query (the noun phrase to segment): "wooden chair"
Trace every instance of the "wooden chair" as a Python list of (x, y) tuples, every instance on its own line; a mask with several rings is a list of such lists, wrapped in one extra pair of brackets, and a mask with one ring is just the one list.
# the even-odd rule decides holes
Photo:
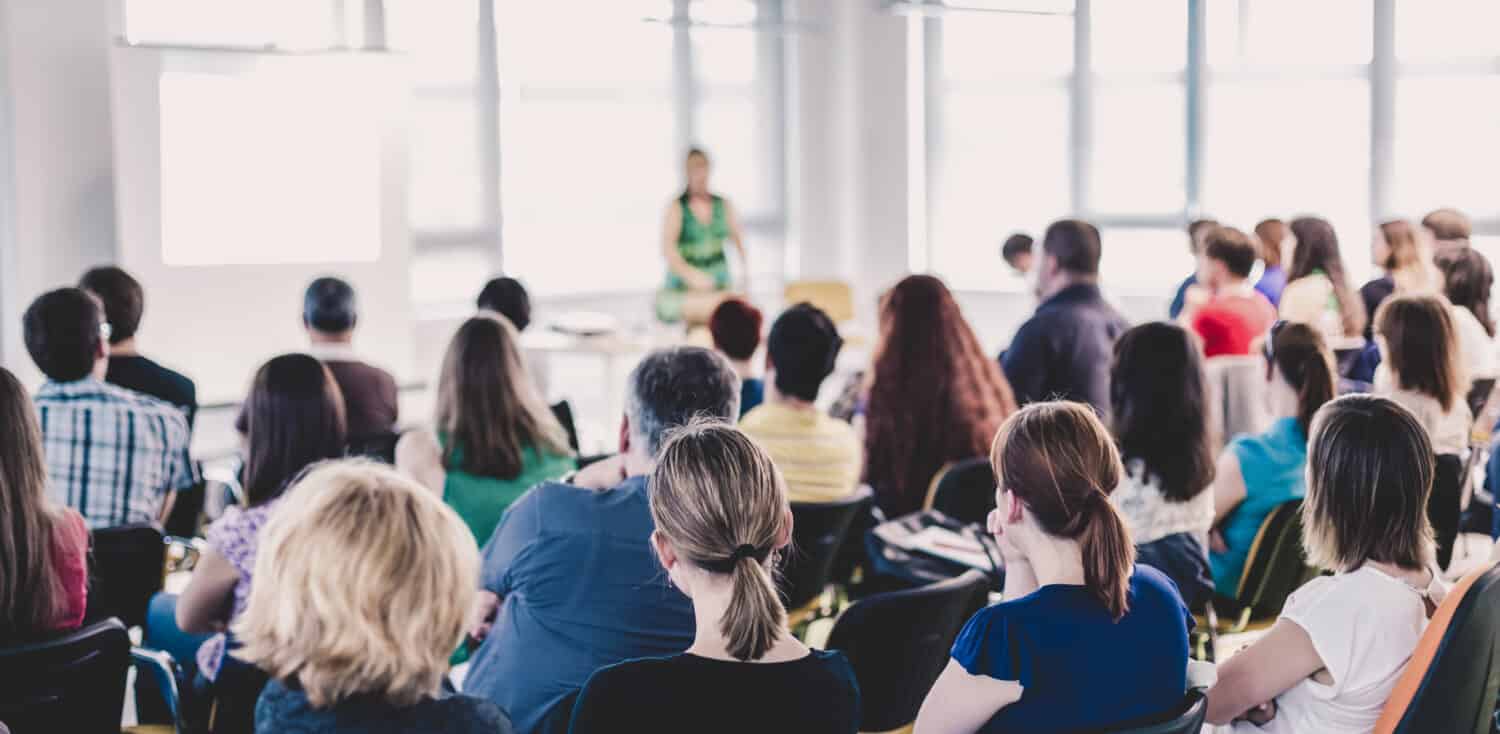
[(852, 288), (847, 282), (839, 280), (799, 280), (786, 283), (783, 293), (784, 304), (791, 305), (803, 302), (809, 303), (821, 310), (836, 324), (843, 324), (854, 320), (856, 315)]

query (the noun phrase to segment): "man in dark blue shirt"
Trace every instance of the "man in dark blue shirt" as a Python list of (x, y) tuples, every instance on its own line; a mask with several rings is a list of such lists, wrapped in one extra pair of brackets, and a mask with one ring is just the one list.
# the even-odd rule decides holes
[(1020, 327), (1000, 361), (1019, 403), (1064, 399), (1088, 403), (1107, 419), (1110, 410), (1109, 371), (1115, 341), (1130, 325), (1102, 296), (1097, 282), (1101, 248), (1098, 230), (1091, 224), (1078, 220), (1061, 220), (1050, 225), (1044, 237), (1038, 271), (1038, 294), (1042, 301), (1032, 318)]
[[(1203, 251), (1210, 231), (1218, 227), (1218, 221), (1211, 219), (1200, 219), (1189, 223), (1188, 232), (1190, 239), (1190, 249), (1195, 259), (1199, 257)], [(1178, 287), (1169, 308), (1169, 318), (1175, 320), (1185, 308), (1187, 294), (1190, 289), (1197, 285), (1196, 272), (1187, 277)]]
[(684, 347), (655, 352), (645, 357), (630, 375), (619, 457), (589, 466), (568, 484), (545, 483), (533, 488), (508, 509), (484, 549), (479, 619), (494, 613), (494, 621), (475, 631), (485, 641), (475, 654), (464, 692), (492, 700), (507, 711), (518, 733), (536, 733), (559, 706), (598, 669), (635, 658), (679, 654), (695, 640), (695, 616), (689, 599), (670, 586), (648, 543), (654, 527), (650, 514), (647, 478), (665, 434), (701, 414), (733, 422), (738, 417), (739, 379), (726, 359), (707, 349)]

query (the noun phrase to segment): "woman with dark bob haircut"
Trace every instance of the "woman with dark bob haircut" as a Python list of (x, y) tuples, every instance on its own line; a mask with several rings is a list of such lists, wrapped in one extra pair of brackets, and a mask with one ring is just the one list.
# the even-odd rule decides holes
[(1434, 476), (1434, 455), (1426, 431), (1408, 410), (1385, 398), (1359, 395), (1341, 398), (1323, 407), (1314, 418), (1308, 462), (1306, 498), (1302, 506), (1303, 538), (1309, 562), (1334, 574), (1312, 579), (1288, 598), (1279, 619), (1266, 635), (1219, 667), (1217, 681), (1208, 694), (1208, 721), (1225, 731), (1285, 734), (1338, 734), (1372, 731), (1388, 697), (1417, 644), (1429, 616), (1447, 590), (1435, 568), (1433, 539), (1426, 510)]

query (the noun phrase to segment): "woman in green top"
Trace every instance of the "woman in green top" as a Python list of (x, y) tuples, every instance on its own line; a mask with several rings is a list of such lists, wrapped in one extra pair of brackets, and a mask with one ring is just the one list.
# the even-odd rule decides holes
[(664, 226), (663, 251), (668, 267), (666, 282), (658, 298), (657, 311), (660, 319), (668, 323), (684, 320), (693, 323), (705, 323), (709, 315), (731, 286), (731, 275), (724, 245), (726, 239), (732, 242), (738, 253), (742, 288), (746, 287), (747, 258), (741, 230), (735, 210), (727, 200), (708, 190), (709, 158), (703, 150), (694, 147), (687, 154), (686, 165), (687, 184), (682, 194), (667, 207)]
[(396, 449), (397, 467), (442, 496), (471, 529), (479, 546), (487, 542), (505, 510), (529, 488), (546, 480), (556, 479), (577, 467), (565, 433), (536, 388), (522, 358), (517, 331), (505, 318), (493, 315), (481, 315), (468, 319), (454, 336), (445, 355), (438, 388), (435, 430), (412, 431), (403, 436)]

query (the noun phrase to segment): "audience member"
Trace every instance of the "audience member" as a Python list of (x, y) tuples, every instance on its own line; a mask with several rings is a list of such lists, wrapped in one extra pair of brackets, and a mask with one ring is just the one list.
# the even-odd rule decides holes
[(1366, 283), (1360, 290), (1368, 320), (1365, 335), (1368, 340), (1373, 334), (1375, 314), (1380, 305), (1393, 294), (1428, 294), (1442, 292), (1442, 276), (1433, 263), (1431, 248), (1415, 228), (1406, 220), (1393, 220), (1381, 224), (1376, 230), (1372, 249), (1373, 263), (1382, 269), (1383, 275)]
[(1271, 218), (1260, 221), (1254, 228), (1254, 234), (1258, 245), (1260, 258), (1264, 265), (1263, 271), (1255, 287), (1274, 306), (1278, 306), (1287, 281), (1287, 273), (1283, 266), (1284, 253), (1292, 250), (1290, 233), (1285, 223), (1281, 219)]
[[(801, 731), (855, 734), (859, 728), (859, 695), (852, 668), (840, 652), (813, 651), (791, 634), (773, 576), (779, 552), (791, 542), (792, 518), (781, 477), (770, 457), (745, 435), (724, 423), (696, 422), (675, 432), (663, 447), (651, 477), (652, 546), (671, 583), (691, 600), (696, 619), (696, 638), (684, 654), (624, 662), (595, 672), (581, 691), (573, 712), (570, 732), (662, 731)], [(728, 711), (734, 711), (732, 723), (724, 721)]]
[(1435, 242), (1435, 249), (1440, 252), (1455, 247), (1467, 247), (1472, 234), (1472, 223), (1468, 216), (1454, 208), (1439, 208), (1427, 214), (1422, 220), (1421, 224), (1432, 236)]
[(1211, 595), (1214, 588), (1207, 559), (1206, 538), (1214, 518), (1212, 483), (1215, 471), (1206, 380), (1197, 344), (1189, 332), (1170, 323), (1147, 323), (1128, 330), (1116, 345), (1111, 371), (1113, 429), (1125, 471), (1110, 497), (1123, 519), (1137, 548), (1137, 562), (1155, 567), (1173, 580), (1189, 608), (1199, 608)]
[(54, 500), (78, 511), (91, 529), (162, 521), (170, 511), (176, 492), (193, 486), (198, 479), (189, 454), (189, 429), (183, 412), (166, 402), (103, 382), (108, 364), (107, 341), (112, 331), (96, 298), (77, 288), (63, 288), (45, 293), (33, 302), (24, 315), (24, 338), (29, 354), (48, 380), (35, 396), (48, 474), (48, 488)]
[[(1208, 234), (1220, 224), (1214, 219), (1199, 219), (1190, 223), (1187, 230), (1189, 237), (1189, 250), (1195, 260), (1199, 257), (1206, 243)], [(1186, 278), (1178, 287), (1169, 308), (1169, 318), (1176, 320), (1185, 306), (1189, 290), (1198, 283), (1196, 271)]]
[(1279, 308), (1282, 319), (1311, 325), (1320, 330), (1332, 345), (1344, 339), (1362, 337), (1366, 323), (1363, 305), (1349, 286), (1335, 230), (1325, 219), (1304, 217), (1292, 221), (1290, 228), (1296, 241), (1288, 284), (1283, 292)]
[(759, 309), (741, 298), (727, 298), (714, 309), (709, 320), (709, 328), (715, 349), (727, 357), (741, 380), (741, 416), (760, 405), (764, 398), (764, 383), (757, 375), (751, 361), (760, 345), (763, 316)]
[(934, 276), (914, 275), (904, 278), (883, 297), (879, 311), (879, 335), (864, 389), (863, 414), (865, 457), (864, 481), (873, 487), (878, 505), (891, 518), (918, 510), (936, 473), (946, 464), (983, 455), (990, 436), (1016, 405), (1011, 389), (996, 363), (987, 357), (948, 288)]
[(437, 391), (437, 408), (433, 429), (406, 432), (396, 448), (396, 466), (432, 490), (461, 516), (479, 545), (488, 540), (503, 513), (524, 491), (541, 482), (559, 478), (577, 467), (565, 431), (538, 393), (522, 358), (517, 331), (502, 316), (482, 315), (468, 319), (453, 336), (445, 356)]
[(1375, 331), (1384, 359), (1376, 374), (1376, 391), (1410, 411), (1427, 431), (1429, 439), (1438, 454), (1463, 455), (1466, 451), (1473, 417), (1466, 400), (1466, 382), (1462, 377), (1454, 325), (1447, 304), (1437, 296), (1399, 295), (1387, 300), (1376, 313)]
[(1210, 562), (1217, 593), (1234, 599), (1248, 551), (1266, 517), (1276, 506), (1304, 496), (1309, 421), (1321, 406), (1335, 397), (1337, 379), (1332, 354), (1318, 331), (1306, 324), (1279, 322), (1266, 341), (1268, 400), (1274, 420), (1264, 434), (1235, 436), (1218, 459), (1214, 482), (1215, 529), (1210, 540)]
[(1020, 327), (1002, 358), (1004, 372), (1021, 404), (1045, 400), (1066, 399), (1088, 403), (1107, 418), (1109, 407), (1108, 365), (1115, 341), (1130, 325), (1101, 295), (1098, 280), (1101, 246), (1098, 230), (1091, 224), (1077, 220), (1063, 220), (1051, 224), (1044, 235), (1038, 279), (1038, 294), (1042, 301), (1031, 318)]
[(1352, 734), (1372, 731), (1384, 705), (1418, 643), (1431, 610), (1447, 591), (1433, 568), (1433, 546), (1425, 509), (1434, 477), (1433, 451), (1422, 428), (1406, 410), (1387, 400), (1368, 396), (1347, 396), (1324, 407), (1314, 419), (1308, 465), (1307, 497), (1303, 506), (1304, 543), (1310, 563), (1335, 573), (1311, 580), (1291, 595), (1271, 631), (1218, 667), (1217, 681), (1208, 694), (1208, 721), (1235, 733), (1312, 734)]
[(109, 340), (109, 359), (105, 382), (157, 398), (178, 407), (184, 414), (191, 430), (197, 409), (196, 388), (192, 380), (140, 354), (135, 338), (144, 312), (144, 290), (136, 279), (120, 268), (107, 266), (90, 269), (82, 277), (78, 287), (91, 293), (102, 302), (106, 319), (112, 328)]
[(503, 316), (511, 322), (517, 332), (525, 332), (531, 321), (531, 304), (528, 292), (520, 281), (509, 277), (498, 277), (488, 281), (477, 298), (477, 309), (482, 312), (489, 312)]
[[(206, 543), (190, 581), (178, 599), (164, 594), (152, 599), (147, 632), (148, 644), (171, 652), (183, 667), (184, 678), (193, 681), (195, 672), (208, 682), (216, 681), (231, 642), (221, 631), (244, 611), (251, 591), (261, 532), (282, 501), (285, 491), (309, 465), (343, 455), (346, 442), (344, 407), (335, 379), (321, 362), (305, 354), (288, 354), (271, 359), (256, 372), (246, 404), (247, 432), (243, 483), (246, 506), (231, 506), (205, 530)], [(266, 583), (279, 584), (285, 580), (272, 575)]]
[(823, 502), (841, 500), (857, 490), (863, 469), (860, 438), (851, 426), (818, 410), (815, 404), (821, 384), (833, 371), (843, 342), (833, 321), (823, 312), (809, 303), (800, 303), (784, 311), (773, 324), (767, 342), (767, 396), (763, 405), (745, 414), (739, 427), (765, 449), (785, 478), (788, 497), (792, 502)]
[(0, 516), (0, 645), (8, 646), (81, 625), (86, 609), (89, 534), (82, 518), (75, 510), (55, 504), (47, 497), (47, 474), (42, 452), (42, 440), (35, 409), (22, 384), (10, 371), (0, 367), (0, 414), (8, 436), (0, 444), (0, 504), (5, 510)]
[(575, 479), (580, 487), (547, 482), (532, 489), (508, 509), (483, 551), (480, 603), (475, 616), (470, 632), (484, 641), (475, 653), (464, 689), (496, 702), (509, 713), (521, 733), (537, 732), (550, 716), (568, 717), (572, 708), (559, 706), (598, 669), (634, 658), (680, 654), (694, 640), (694, 613), (689, 599), (667, 585), (648, 541), (655, 528), (650, 513), (648, 479), (666, 432), (699, 416), (733, 420), (738, 414), (739, 381), (728, 361), (710, 350), (684, 347), (655, 352), (645, 357), (631, 374), (621, 432), (621, 460), (592, 465)]
[(1001, 249), (1002, 258), (1015, 273), (1024, 277), (1029, 275), (1033, 269), (1034, 259), (1034, 239), (1029, 235), (1022, 233), (1016, 233), (1009, 236), (1004, 242)]
[(323, 277), (310, 284), (305, 295), (303, 318), (310, 342), (308, 353), (325, 362), (340, 387), (345, 403), (349, 441), (357, 443), (393, 432), (398, 420), (398, 401), (397, 384), (389, 373), (360, 359), (353, 349), (353, 334), (359, 320), (355, 292), (349, 284), (337, 278)]
[(1493, 270), (1487, 258), (1481, 252), (1469, 247), (1447, 249), (1435, 259), (1442, 276), (1444, 293), (1452, 306), (1451, 313), (1458, 336), (1462, 364), (1469, 379), (1493, 378), (1500, 374), (1500, 356), (1497, 356), (1494, 340), (1496, 328), (1489, 304), (1494, 283)]
[(1277, 318), (1276, 310), (1262, 293), (1256, 290), (1249, 279), (1257, 258), (1257, 249), (1251, 238), (1238, 230), (1227, 227), (1217, 227), (1210, 232), (1199, 260), (1198, 284), (1204, 296), (1196, 297), (1191, 290), (1182, 317), (1202, 339), (1203, 352), (1206, 357), (1226, 355), (1243, 356), (1251, 353), (1252, 344), (1262, 337)]
[(952, 658), (924, 702), (915, 727), (920, 732), (1093, 731), (1174, 711), (1180, 704), (1186, 685), (1190, 616), (1171, 581), (1152, 567), (1135, 564), (1130, 535), (1107, 495), (1122, 481), (1121, 460), (1108, 431), (1092, 410), (1078, 403), (1044, 403), (1028, 406), (1007, 420), (996, 436), (990, 457), (1000, 483), (988, 530), (996, 536), (1006, 565), (1004, 601), (980, 611), (968, 622), (952, 648)]
[(466, 618), (475, 597), (472, 581), (478, 574), (477, 554), (459, 517), (421, 487), (387, 468), (357, 460), (321, 465), (296, 484), (266, 528), (254, 575), (276, 582), (258, 584), (251, 593), (244, 614), (232, 631), (245, 645), (234, 654), (272, 676), (254, 710), (257, 733), (318, 732), (325, 734), (511, 734), (506, 714), (484, 699), (443, 693), (449, 654), (463, 637)]

